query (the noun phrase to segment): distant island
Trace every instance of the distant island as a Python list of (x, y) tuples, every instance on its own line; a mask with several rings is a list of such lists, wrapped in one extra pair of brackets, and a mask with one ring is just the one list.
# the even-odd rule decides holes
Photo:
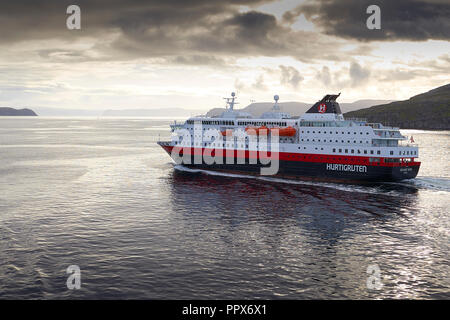
[(0, 107), (0, 116), (37, 116), (37, 115), (33, 110), (25, 108), (23, 109), (16, 109), (8, 107)]
[(450, 83), (424, 93), (414, 96), (407, 100), (378, 105), (364, 109), (345, 113), (344, 116), (349, 118), (353, 117), (360, 118), (365, 118), (370, 122), (380, 122), (392, 126), (408, 129), (443, 130), (450, 130)]

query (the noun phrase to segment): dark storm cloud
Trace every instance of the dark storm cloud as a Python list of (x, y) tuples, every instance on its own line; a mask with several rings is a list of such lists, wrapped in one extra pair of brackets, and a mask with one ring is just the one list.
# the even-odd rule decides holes
[[(291, 24), (300, 14), (304, 14), (306, 18), (312, 22), (327, 34), (347, 38), (365, 41), (378, 40), (406, 40), (421, 41), (431, 39), (450, 40), (450, 1), (445, 0), (348, 0), (316, 0), (306, 2), (295, 9), (284, 14), (284, 21)], [(366, 13), (367, 6), (377, 4), (381, 10), (381, 30), (369, 30), (366, 25), (366, 20), (371, 15)]]
[[(266, 2), (269, 0), (223, 0), (219, 1), (201, 0), (130, 0), (126, 1), (120, 0), (80, 0), (76, 1), (70, 0), (22, 0), (20, 1), (1, 1), (0, 6), (0, 23), (2, 34), (1, 41), (16, 41), (40, 38), (83, 35), (115, 29), (121, 30), (125, 33), (137, 33), (146, 32), (158, 27), (162, 33), (163, 28), (169, 26), (180, 28), (202, 25), (207, 25), (208, 17), (235, 12), (238, 5), (246, 5), (250, 6)], [(82, 31), (70, 31), (66, 29), (67, 6), (75, 4), (81, 8), (82, 18)]]
[[(67, 30), (66, 25), (66, 8), (75, 2), (72, 0), (26, 0), (22, 1), (1, 2), (0, 7), (0, 44), (5, 45), (33, 40), (57, 40), (67, 43), (67, 48), (43, 48), (38, 54), (43, 58), (49, 58), (67, 61), (94, 60), (125, 60), (137, 58), (159, 58), (166, 59), (168, 63), (197, 64), (222, 64), (224, 57), (273, 56), (291, 56), (302, 61), (310, 61), (316, 59), (345, 60), (345, 55), (337, 51), (332, 55), (323, 50), (324, 45), (334, 45), (318, 34), (312, 32), (296, 31), (278, 21), (274, 15), (255, 11), (256, 6), (275, 0), (158, 0), (146, 1), (134, 0), (124, 1), (80, 0), (75, 3), (81, 7), (81, 30)], [(81, 39), (91, 39), (94, 45), (82, 52), (77, 49), (69, 49), (70, 44)], [(251, 9), (242, 13), (242, 6)]]

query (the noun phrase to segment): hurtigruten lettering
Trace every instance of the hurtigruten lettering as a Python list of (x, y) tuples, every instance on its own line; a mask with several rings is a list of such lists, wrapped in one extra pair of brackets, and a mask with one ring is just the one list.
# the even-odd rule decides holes
[(367, 172), (367, 166), (361, 165), (353, 165), (335, 164), (327, 164), (326, 167), (327, 170), (339, 171), (343, 171), (362, 172)]

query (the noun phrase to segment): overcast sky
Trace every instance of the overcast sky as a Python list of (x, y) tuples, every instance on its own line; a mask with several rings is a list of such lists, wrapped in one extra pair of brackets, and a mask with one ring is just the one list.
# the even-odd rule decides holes
[[(279, 1), (263, 0), (84, 0), (22, 0), (0, 2), (0, 106), (22, 107), (40, 106), (83, 109), (180, 107), (194, 109), (206, 109), (223, 106), (223, 97), (237, 90), (241, 105), (245, 106), (252, 101), (271, 101), (274, 94), (280, 95), (280, 101), (315, 102), (325, 94), (342, 92), (340, 102), (349, 102), (361, 99), (403, 99), (450, 82), (450, 1), (446, 0), (283, 0)], [(81, 30), (68, 30), (66, 26), (66, 8), (75, 3), (81, 8)], [(381, 30), (368, 30), (366, 7), (376, 3), (381, 9)]]

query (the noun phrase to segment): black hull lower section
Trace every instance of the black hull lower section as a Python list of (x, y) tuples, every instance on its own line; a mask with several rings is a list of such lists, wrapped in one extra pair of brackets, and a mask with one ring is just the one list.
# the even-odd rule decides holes
[[(333, 181), (360, 182), (372, 182), (397, 181), (415, 178), (419, 170), (419, 166), (402, 166), (398, 167), (378, 166), (340, 165), (340, 166), (324, 163), (301, 162), (293, 161), (280, 161), (276, 174), (267, 176), (280, 177), (294, 179)], [(261, 167), (267, 167), (260, 164), (196, 164), (182, 163), (185, 167), (196, 169), (200, 169), (226, 172), (243, 173), (257, 175), (261, 175)]]
[[(321, 156), (308, 157), (314, 161), (298, 161), (299, 157), (294, 154), (288, 155), (294, 160), (286, 160), (286, 154), (284, 160), (272, 161), (265, 159), (267, 162), (260, 163), (263, 159), (252, 159), (243, 157), (239, 158), (225, 157), (219, 158), (203, 157), (203, 150), (194, 156), (192, 150), (188, 148), (187, 151), (190, 152), (180, 156), (179, 151), (172, 154), (173, 147), (167, 142), (158, 142), (161, 146), (173, 159), (177, 164), (181, 164), (189, 168), (258, 175), (303, 179), (348, 182), (374, 182), (397, 181), (408, 179), (412, 179), (417, 176), (420, 166), (420, 162), (406, 162), (389, 164), (384, 162), (362, 162), (360, 157), (338, 158), (332, 158), (328, 161)], [(212, 164), (204, 161), (209, 158)], [(332, 163), (336, 160), (341, 163)], [(216, 163), (219, 159), (221, 163)]]

